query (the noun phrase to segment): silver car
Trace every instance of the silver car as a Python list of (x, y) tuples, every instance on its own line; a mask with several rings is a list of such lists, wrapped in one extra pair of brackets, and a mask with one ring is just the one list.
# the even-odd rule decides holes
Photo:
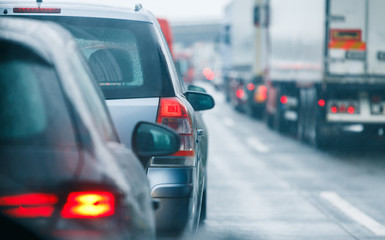
[(148, 181), (139, 160), (134, 154), (143, 159), (148, 159), (155, 155), (173, 154), (180, 148), (179, 136), (173, 131), (153, 123), (138, 123), (133, 132), (132, 151), (121, 144), (113, 126), (102, 94), (95, 82), (87, 63), (68, 32), (56, 24), (23, 19), (7, 18), (0, 18), (0, 127), (0, 212), (50, 238), (69, 239), (153, 239), (155, 235), (155, 224)]
[(205, 191), (207, 183), (206, 171), (207, 153), (207, 133), (203, 121), (196, 112), (212, 108), (214, 104), (213, 98), (205, 93), (185, 90), (176, 72), (172, 58), (156, 18), (148, 11), (144, 9), (140, 5), (132, 6), (125, 4), (116, 5), (109, 1), (95, 2), (91, 5), (86, 1), (68, 2), (64, 1), (44, 0), (43, 3), (0, 3), (0, 13), (7, 11), (6, 15), (19, 16), (53, 21), (62, 25), (72, 33), (81, 49), (94, 73), (97, 80), (102, 89), (119, 136), (123, 143), (127, 146), (131, 145), (131, 134), (136, 123), (140, 121), (156, 122), (172, 128), (178, 132), (181, 138), (180, 150), (174, 155), (163, 157), (154, 157), (149, 161), (141, 159), (150, 183), (152, 199), (159, 201), (159, 207), (155, 214), (158, 233), (177, 235), (182, 234), (186, 230), (195, 234), (200, 220), (201, 213), (205, 217)]

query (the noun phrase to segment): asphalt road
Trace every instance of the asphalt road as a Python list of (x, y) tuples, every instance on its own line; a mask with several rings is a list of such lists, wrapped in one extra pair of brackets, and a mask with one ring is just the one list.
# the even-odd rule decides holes
[(367, 139), (365, 148), (358, 143), (345, 147), (337, 145), (322, 151), (287, 136), (282, 135), (269, 129), (261, 122), (233, 110), (220, 93), (215, 91), (206, 85), (205, 87), (213, 94), (216, 100), (216, 108), (203, 114), (209, 131), (208, 193), (207, 218), (198, 233), (198, 240), (211, 240), (263, 239), (281, 240), (370, 239), (385, 239), (385, 152), (380, 145), (372, 146)]

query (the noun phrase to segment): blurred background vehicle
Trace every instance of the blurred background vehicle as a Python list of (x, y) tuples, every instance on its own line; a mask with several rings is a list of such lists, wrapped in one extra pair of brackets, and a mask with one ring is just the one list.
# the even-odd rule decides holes
[[(229, 91), (226, 96), (233, 96), (231, 101), (234, 107), (245, 112), (254, 117), (262, 118), (264, 114), (265, 108), (266, 95), (264, 79), (264, 75), (268, 68), (268, 58), (267, 54), (268, 48), (266, 34), (268, 23), (268, 9), (266, 1), (250, 0), (234, 0), (227, 5), (224, 11), (225, 15), (220, 36), (222, 63), (222, 75), (226, 80), (224, 90)], [(260, 4), (261, 8), (257, 7), (256, 3)]]
[[(348, 134), (372, 138), (383, 135), (385, 120), (383, 108), (383, 101), (385, 89), (385, 67), (383, 59), (383, 36), (385, 28), (378, 23), (382, 21), (381, 14), (385, 6), (384, 1), (352, 1), (324, 0), (312, 1), (294, 0), (289, 2), (281, 0), (272, 0), (268, 2), (255, 2), (255, 21), (263, 21), (263, 16), (268, 16), (266, 21), (271, 24), (259, 24), (262, 38), (266, 44), (260, 47), (269, 48), (269, 68), (265, 77), (265, 81), (268, 88), (268, 96), (266, 106), (266, 117), (268, 125), (282, 132), (289, 131), (299, 138), (321, 147)], [(263, 13), (270, 8), (276, 14)]]
[[(95, 75), (97, 81), (103, 92), (119, 137), (126, 146), (131, 146), (131, 136), (135, 125), (140, 121), (147, 121), (164, 125), (173, 129), (178, 132), (181, 138), (181, 145), (178, 152), (167, 157), (153, 157), (150, 162), (145, 161), (141, 162), (146, 170), (150, 185), (152, 198), (158, 200), (160, 207), (155, 211), (157, 229), (159, 234), (182, 235), (184, 231), (195, 234), (198, 228), (202, 206), (202, 201), (206, 184), (205, 178), (207, 151), (207, 141), (201, 141), (207, 133), (205, 128), (198, 128), (203, 124), (201, 118), (197, 118), (195, 112), (212, 108), (214, 104), (212, 97), (204, 93), (184, 90), (175, 70), (172, 58), (158, 22), (154, 16), (138, 4), (133, 10), (129, 4), (101, 2), (91, 7), (87, 1), (83, 2), (70, 3), (48, 0), (41, 3), (26, 2), (18, 6), (21, 11), (9, 11), (8, 15), (53, 21), (62, 25), (72, 33)], [(1, 6), (10, 9), (15, 8), (15, 3)], [(57, 9), (56, 12), (40, 10), (49, 8)], [(28, 7), (40, 12), (37, 16)]]
[[(23, 19), (1, 18), (0, 23), (0, 109), (0, 156), (0, 211), (20, 223), (49, 238), (70, 239), (153, 239), (155, 235), (154, 213), (147, 178), (138, 158), (120, 142), (113, 126), (102, 94), (96, 83), (86, 62), (70, 34), (58, 25)], [(148, 160), (153, 156), (167, 155), (176, 152), (180, 146), (179, 136), (174, 132), (162, 126), (141, 122), (133, 131), (133, 148), (139, 158)]]

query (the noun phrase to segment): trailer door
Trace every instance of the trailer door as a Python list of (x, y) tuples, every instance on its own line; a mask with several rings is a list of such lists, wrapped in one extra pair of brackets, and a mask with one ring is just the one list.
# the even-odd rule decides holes
[(348, 81), (349, 82), (363, 81), (363, 75), (365, 75), (367, 66), (366, 65), (367, 36), (366, 25), (367, 21), (366, 17), (367, 5), (367, 0), (328, 0), (327, 14), (326, 39), (326, 58), (325, 69), (327, 73), (326, 79), (327, 81), (344, 82)]
[(380, 80), (384, 82), (385, 72), (385, 17), (384, 13), (385, 9), (385, 0), (370, 0), (368, 3), (368, 12), (369, 10), (368, 19), (368, 39), (367, 54), (368, 74), (372, 80)]

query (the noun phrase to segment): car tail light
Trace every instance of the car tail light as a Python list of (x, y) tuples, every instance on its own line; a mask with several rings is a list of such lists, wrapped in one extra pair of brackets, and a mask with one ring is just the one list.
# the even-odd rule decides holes
[(243, 98), (245, 94), (243, 89), (238, 89), (236, 92), (236, 94), (237, 98), (242, 99)]
[(54, 206), (58, 201), (57, 195), (52, 194), (40, 193), (31, 193), (27, 194), (21, 194), (17, 195), (5, 196), (0, 197), (0, 206), (6, 208), (2, 211), (6, 214), (12, 217), (19, 218), (28, 218), (49, 217), (52, 215), (55, 209)]
[(247, 88), (250, 92), (251, 91), (255, 90), (255, 85), (253, 83), (249, 83), (247, 86)]
[(177, 98), (161, 98), (158, 113), (157, 119), (157, 123), (164, 125), (173, 129), (180, 135), (181, 144), (180, 149), (177, 153), (173, 154), (173, 156), (187, 157), (191, 157), (195, 156), (195, 145), (193, 129), (191, 117), (185, 105)]
[(336, 114), (359, 114), (359, 103), (356, 101), (337, 100), (333, 100), (331, 101), (333, 102), (328, 104), (329, 108), (329, 113)]
[(354, 114), (355, 110), (356, 109), (352, 106), (350, 106), (350, 108), (349, 106), (347, 110), (349, 114)]
[(113, 215), (115, 211), (115, 198), (113, 194), (109, 192), (103, 192), (91, 191), (89, 192), (85, 191), (83, 192), (74, 192), (69, 194), (66, 202), (61, 212), (61, 216), (64, 218), (92, 218), (105, 217)]
[(318, 102), (318, 104), (320, 107), (324, 107), (326, 104), (325, 100), (324, 99), (320, 99)]
[(284, 96), (281, 96), (280, 101), (282, 104), (287, 104), (288, 102), (288, 97), (286, 95), (282, 95)]
[(16, 13), (61, 13), (61, 8), (13, 8), (13, 12)]
[(262, 85), (258, 86), (256, 93), (254, 97), (256, 102), (264, 102), (267, 98), (267, 90), (266, 86)]

